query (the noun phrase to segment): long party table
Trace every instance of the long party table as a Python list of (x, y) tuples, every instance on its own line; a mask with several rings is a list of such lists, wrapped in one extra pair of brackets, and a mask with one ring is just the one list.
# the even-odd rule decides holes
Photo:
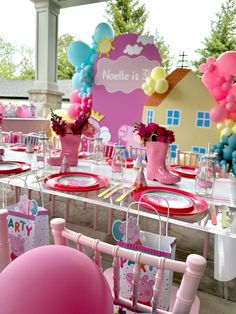
[[(209, 199), (205, 199), (209, 205), (209, 209), (215, 206), (218, 210), (213, 212), (217, 220), (213, 223), (211, 210), (193, 217), (189, 217), (187, 213), (185, 216), (169, 216), (169, 223), (192, 229), (214, 234), (215, 256), (214, 260), (215, 264), (215, 279), (223, 281), (227, 281), (236, 277), (236, 254), (234, 248), (236, 244), (236, 181), (232, 178), (227, 179), (217, 179), (215, 185), (213, 197)], [(103, 207), (108, 208), (110, 216), (112, 211), (116, 210), (126, 212), (129, 204), (133, 202), (133, 198), (129, 195), (119, 203), (115, 201), (118, 194), (113, 195), (107, 199), (97, 197), (101, 190), (88, 191), (84, 192), (71, 192), (56, 190), (47, 186), (44, 181), (44, 177), (60, 171), (58, 167), (49, 166), (45, 169), (37, 169), (36, 158), (35, 154), (28, 154), (24, 152), (17, 152), (6, 149), (4, 160), (23, 161), (31, 163), (32, 167), (31, 171), (21, 173), (11, 177), (1, 176), (0, 182), (3, 186), (8, 185), (12, 185), (16, 187), (25, 187), (25, 184), (31, 190), (40, 191), (44, 194), (49, 194), (62, 197)], [(109, 179), (109, 184), (113, 185), (117, 183), (111, 179), (111, 167), (105, 162), (101, 165), (96, 165), (93, 160), (85, 159), (79, 159), (77, 167), (71, 167), (71, 171), (90, 173), (100, 175)], [(194, 179), (182, 178), (181, 182), (171, 187), (187, 192), (194, 193), (195, 185)], [(126, 169), (123, 182), (124, 187), (118, 193), (123, 193), (132, 186), (136, 176), (136, 172), (132, 169)], [(141, 207), (139, 212), (140, 216), (158, 220), (156, 213)], [(147, 185), (153, 187), (164, 187), (159, 182), (147, 180)], [(137, 214), (137, 209), (130, 208), (129, 213)], [(168, 218), (164, 215), (161, 216), (162, 221), (166, 222)]]

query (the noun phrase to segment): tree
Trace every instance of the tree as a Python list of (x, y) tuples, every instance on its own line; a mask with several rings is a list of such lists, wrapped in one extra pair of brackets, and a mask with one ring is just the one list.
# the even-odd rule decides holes
[(0, 36), (0, 77), (2, 77), (8, 79), (13, 79), (16, 68), (16, 66), (14, 62), (14, 55), (16, 51), (14, 47), (11, 43), (7, 42)]
[(71, 79), (73, 75), (75, 72), (75, 70), (73, 66), (68, 60), (67, 55), (67, 49), (69, 45), (74, 39), (73, 35), (65, 34), (58, 38), (58, 79)]
[(146, 21), (147, 21), (148, 15), (144, 4), (139, 6), (139, 1), (135, 0), (108, 0), (105, 11), (108, 15), (107, 19), (110, 24), (113, 28), (116, 35), (128, 33), (132, 33), (143, 34)]
[(165, 42), (163, 36), (160, 35), (158, 31), (156, 31), (154, 38), (154, 40), (155, 44), (159, 51), (161, 58), (164, 69), (165, 67), (166, 73), (169, 73), (172, 67), (173, 67), (173, 63), (174, 57), (172, 56), (171, 55), (169, 47)]
[[(113, 28), (116, 36), (120, 34), (130, 33), (143, 34), (145, 33), (145, 26), (148, 18), (148, 13), (146, 10), (145, 5), (139, 5), (139, 1), (135, 0), (108, 0), (107, 5), (105, 10), (107, 14), (107, 21)], [(158, 49), (161, 56), (162, 63), (167, 72), (169, 71), (172, 64), (171, 61), (169, 46), (165, 42), (163, 37), (156, 31), (154, 41)], [(149, 30), (146, 33), (149, 34)]]
[(35, 69), (33, 63), (34, 50), (31, 48), (25, 46), (21, 46), (18, 50), (19, 60), (17, 67), (17, 70), (15, 74), (15, 78), (19, 80), (34, 80), (35, 78)]
[(211, 31), (209, 36), (204, 38), (203, 43), (203, 48), (197, 49), (196, 52), (200, 55), (199, 59), (193, 62), (197, 72), (200, 64), (205, 63), (207, 58), (211, 56), (216, 58), (224, 52), (229, 51), (236, 51), (236, 0), (226, 0), (226, 2), (222, 4), (220, 11), (216, 15), (216, 20), (211, 22)]

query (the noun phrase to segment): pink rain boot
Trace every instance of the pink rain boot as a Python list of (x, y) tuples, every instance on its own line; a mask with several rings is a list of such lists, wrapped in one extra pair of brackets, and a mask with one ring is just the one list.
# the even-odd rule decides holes
[(61, 147), (61, 151), (60, 156), (56, 157), (50, 157), (47, 162), (51, 165), (60, 166), (65, 155), (66, 155), (68, 160), (69, 166), (76, 166), (78, 162), (78, 154), (79, 146), (81, 142), (81, 135), (66, 134), (65, 136), (60, 136)]
[(165, 162), (168, 148), (168, 143), (159, 142), (155, 142), (149, 141), (151, 142), (147, 142), (147, 158), (148, 162), (147, 167), (147, 179), (152, 180), (156, 180), (163, 184), (173, 184), (178, 183), (181, 179), (182, 178), (178, 175), (170, 172), (169, 171), (166, 167), (166, 166)]

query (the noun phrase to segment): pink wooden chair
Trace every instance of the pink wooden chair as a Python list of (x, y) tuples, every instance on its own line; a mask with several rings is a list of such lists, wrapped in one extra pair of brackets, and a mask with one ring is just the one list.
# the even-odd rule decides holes
[(128, 152), (129, 150), (129, 157), (131, 158), (135, 158), (135, 159), (139, 156), (143, 159), (141, 160), (146, 160), (146, 147), (140, 146), (129, 145)]
[(9, 264), (11, 260), (10, 255), (10, 245), (8, 231), (8, 225), (7, 221), (8, 211), (5, 209), (0, 209), (0, 272)]
[(104, 158), (112, 158), (113, 156), (115, 143), (109, 142), (105, 143), (103, 143), (103, 154)]
[[(65, 228), (65, 220), (58, 218), (51, 220), (51, 226), (55, 244), (60, 245), (68, 245), (68, 241), (73, 241), (76, 245), (78, 250), (85, 252), (85, 249), (93, 249), (93, 259), (102, 271), (102, 258), (104, 254), (113, 258), (112, 268), (105, 270), (104, 274), (112, 290), (114, 305), (119, 307), (120, 309), (125, 308), (132, 312), (138, 313), (143, 312), (147, 313), (164, 314), (170, 313), (175, 314), (194, 314), (199, 313), (200, 306), (200, 302), (196, 294), (199, 283), (203, 275), (206, 264), (206, 260), (201, 255), (192, 254), (188, 256), (186, 262), (176, 261), (134, 251), (93, 239)], [(140, 274), (141, 264), (153, 266), (158, 268), (153, 289), (152, 307), (138, 303), (139, 284), (140, 284), (139, 278)], [(157, 310), (158, 299), (163, 277), (164, 270), (170, 270), (183, 274), (180, 286), (178, 288), (173, 285), (171, 292), (171, 299), (169, 307), (169, 311)], [(134, 277), (132, 283), (132, 297), (128, 299), (120, 296), (120, 282), (122, 279), (119, 274), (121, 258), (134, 262)]]

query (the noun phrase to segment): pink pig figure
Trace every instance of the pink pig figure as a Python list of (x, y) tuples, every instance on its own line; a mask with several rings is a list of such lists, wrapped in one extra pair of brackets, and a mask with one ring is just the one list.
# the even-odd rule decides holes
[(11, 251), (12, 249), (11, 255), (11, 259), (13, 260), (17, 257), (24, 253), (25, 251), (25, 249), (24, 244), (25, 240), (21, 238), (21, 235), (16, 236), (11, 234), (9, 235), (11, 246)]
[(119, 128), (118, 132), (118, 136), (125, 144), (128, 149), (128, 145), (139, 146), (139, 144), (134, 138), (133, 132), (134, 128), (135, 127), (127, 125), (123, 125)]
[[(152, 286), (154, 285), (154, 280), (149, 280), (148, 282), (148, 276), (146, 273), (144, 276), (140, 278), (139, 290), (138, 301), (143, 304), (148, 305), (149, 305), (153, 295), (153, 290)], [(132, 282), (134, 275), (133, 273), (128, 273), (126, 276), (126, 280), (130, 283), (128, 284), (132, 284)]]
[[(137, 224), (137, 219), (131, 216), (130, 215), (128, 222), (128, 227), (126, 221), (122, 222), (119, 227), (119, 231), (123, 234), (123, 240), (126, 241), (127, 239), (127, 243), (136, 244), (136, 243), (140, 243), (139, 239), (140, 235), (140, 230), (138, 225)], [(126, 228), (127, 230), (127, 237), (126, 234)], [(127, 229), (126, 227), (127, 225)]]

